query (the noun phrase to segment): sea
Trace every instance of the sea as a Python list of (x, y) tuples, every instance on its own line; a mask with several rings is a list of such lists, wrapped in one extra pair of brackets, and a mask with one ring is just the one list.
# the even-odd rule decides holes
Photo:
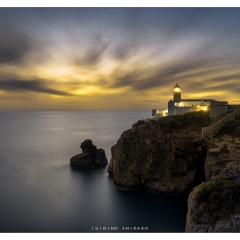
[(140, 191), (125, 191), (115, 187), (112, 179), (107, 172), (107, 167), (96, 169), (80, 170), (72, 169), (69, 164), (72, 156), (81, 153), (80, 144), (87, 139), (91, 139), (94, 145), (105, 150), (109, 162), (111, 158), (111, 147), (116, 144), (123, 131), (130, 129), (132, 125), (139, 120), (149, 118), (151, 111), (0, 111), (0, 233), (105, 233), (109, 232), (168, 233), (180, 233), (185, 231), (187, 209), (187, 198), (183, 196), (167, 196)]

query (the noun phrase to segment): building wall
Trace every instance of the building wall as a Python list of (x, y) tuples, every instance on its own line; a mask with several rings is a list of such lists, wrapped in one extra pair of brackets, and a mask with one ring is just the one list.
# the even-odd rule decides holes
[(175, 103), (175, 106), (182, 107), (190, 107), (205, 106), (209, 106), (210, 104), (210, 102), (204, 102), (204, 100), (200, 101), (181, 101), (177, 103)]
[(157, 109), (152, 109), (152, 116), (155, 116), (157, 111)]
[(195, 100), (189, 101), (174, 101), (170, 100), (168, 103), (168, 115), (180, 114), (188, 112), (203, 110), (208, 110), (209, 105), (210, 107), (210, 102), (205, 102), (204, 100), (198, 101), (193, 101)]
[(168, 114), (169, 116), (175, 114), (174, 111), (175, 113), (175, 108), (174, 104), (175, 102), (171, 100), (168, 102)]
[(156, 115), (160, 116), (161, 117), (169, 115), (168, 114), (168, 109), (157, 109), (156, 111)]
[(210, 109), (209, 116), (212, 117), (216, 117), (225, 112), (229, 110), (228, 106), (228, 102), (226, 101), (213, 101), (215, 102), (211, 102), (210, 105)]
[(179, 114), (188, 112), (199, 111), (201, 110), (205, 111), (209, 109), (205, 106), (201, 106), (197, 107), (196, 106), (194, 107), (190, 106), (192, 107), (175, 107), (175, 114)]
[(152, 112), (152, 116), (158, 116), (163, 117), (164, 116), (168, 116), (168, 109), (153, 109)]
[(209, 118), (210, 117), (216, 117), (223, 113), (228, 111), (228, 106), (210, 106)]
[(181, 101), (181, 93), (179, 92), (175, 92), (173, 95), (174, 102), (175, 101)]
[(231, 111), (236, 111), (234, 110), (240, 109), (240, 105), (236, 105), (238, 104), (234, 105), (228, 105), (228, 110)]
[(198, 111), (198, 108), (196, 107), (175, 107), (175, 114), (180, 114), (188, 112), (197, 111)]

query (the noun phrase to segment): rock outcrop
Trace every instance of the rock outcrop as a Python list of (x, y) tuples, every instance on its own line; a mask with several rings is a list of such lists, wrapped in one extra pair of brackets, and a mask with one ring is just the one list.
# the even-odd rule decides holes
[(114, 183), (118, 186), (131, 189), (144, 189), (166, 194), (181, 194), (190, 191), (196, 183), (204, 182), (203, 168), (204, 170), (204, 161), (207, 150), (207, 146), (205, 141), (196, 137), (195, 132), (187, 135), (183, 135), (176, 132), (172, 132), (164, 131), (159, 123), (155, 121), (138, 121), (138, 123), (134, 124), (131, 129), (124, 132), (121, 136), (116, 145), (111, 148), (112, 156), (108, 170), (109, 174), (114, 177)]
[(106, 166), (108, 163), (108, 161), (106, 157), (105, 152), (103, 149), (96, 149), (98, 148), (94, 145), (93, 144), (91, 140), (88, 139), (81, 143), (80, 148), (82, 149), (82, 153), (74, 156), (70, 159), (70, 165), (75, 168), (86, 168), (99, 167)]
[(108, 169), (109, 174), (113, 177), (114, 183), (118, 186), (129, 189), (142, 189), (167, 194), (173, 194), (190, 193), (188, 200), (188, 208), (186, 228), (186, 232), (240, 232), (240, 120), (238, 119), (229, 122), (216, 134), (209, 138), (202, 138), (201, 133), (201, 129), (218, 120), (209, 118), (208, 113), (194, 112), (163, 118), (156, 121), (139, 121), (128, 130), (123, 133), (117, 143), (111, 148), (112, 156)]
[(205, 166), (205, 174), (207, 182), (205, 182), (195, 188), (194, 189), (189, 196), (188, 201), (188, 208), (186, 228), (186, 232), (240, 232), (240, 146), (239, 148), (240, 139), (236, 137), (232, 137), (225, 134), (222, 136), (215, 136), (207, 140), (208, 144), (208, 151)]
[(210, 181), (203, 183), (195, 188), (194, 189), (189, 196), (188, 201), (188, 208), (186, 228), (186, 232), (240, 232), (240, 158), (238, 162), (234, 162), (228, 163), (218, 176), (212, 177)]

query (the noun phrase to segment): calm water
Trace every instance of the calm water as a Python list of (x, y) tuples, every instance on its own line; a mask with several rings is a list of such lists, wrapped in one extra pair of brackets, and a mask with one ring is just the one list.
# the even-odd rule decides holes
[(187, 208), (186, 198), (164, 196), (143, 192), (123, 191), (115, 188), (111, 178), (107, 175), (107, 167), (101, 169), (79, 170), (70, 169), (69, 160), (73, 155), (80, 153), (79, 144), (86, 139), (92, 139), (94, 144), (99, 148), (105, 149), (109, 161), (111, 156), (110, 149), (117, 141), (123, 131), (129, 129), (137, 120), (146, 118), (152, 113), (148, 111), (71, 111), (56, 111), (48, 112), (41, 111), (37, 112), (0, 112), (0, 226), (0, 232), (94, 232), (95, 227), (112, 227), (119, 229), (112, 232), (122, 232), (122, 227), (147, 227), (149, 232), (184, 232)]

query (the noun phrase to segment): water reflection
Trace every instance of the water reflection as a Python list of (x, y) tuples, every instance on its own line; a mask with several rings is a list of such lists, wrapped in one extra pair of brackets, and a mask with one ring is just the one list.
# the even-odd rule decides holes
[(107, 173), (107, 167), (98, 169), (80, 170), (72, 169), (69, 165), (70, 157), (80, 152), (79, 144), (84, 140), (90, 138), (97, 147), (105, 149), (109, 161), (111, 156), (110, 149), (117, 141), (123, 131), (131, 127), (133, 123), (140, 119), (148, 117), (148, 111), (125, 112), (121, 111), (101, 112), (96, 113), (76, 112), (0, 112), (0, 150), (1, 154), (0, 163), (0, 190), (1, 194), (0, 203), (1, 208), (0, 227), (0, 232), (92, 232), (92, 227), (107, 227), (116, 226), (120, 232), (122, 227), (148, 227), (150, 232), (183, 232), (185, 228), (185, 222), (187, 206), (185, 198), (162, 196), (144, 192), (121, 191), (115, 187), (112, 180)]

